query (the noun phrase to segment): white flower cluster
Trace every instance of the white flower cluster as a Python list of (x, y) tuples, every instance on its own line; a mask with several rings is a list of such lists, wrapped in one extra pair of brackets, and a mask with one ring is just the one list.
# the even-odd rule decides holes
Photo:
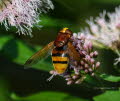
[(119, 56), (116, 60), (116, 61), (115, 65), (116, 64), (120, 62), (120, 55), (119, 55), (120, 53), (118, 53), (120, 50), (120, 7), (118, 7), (116, 8), (114, 13), (106, 13), (106, 11), (104, 11), (104, 12), (100, 14), (100, 16), (94, 19), (91, 17), (89, 21), (87, 19), (87, 22), (89, 26), (89, 28), (85, 28), (87, 29), (82, 32), (85, 33), (89, 36), (90, 36), (90, 38), (99, 42), (107, 46), (113, 50), (115, 50), (115, 51), (118, 55)]
[(3, 7), (5, 8), (1, 8), (2, 10), (0, 12), (0, 22), (5, 25), (5, 26), (8, 31), (9, 27), (10, 26), (14, 26), (18, 29), (18, 33), (20, 34), (29, 35), (33, 35), (31, 34), (33, 25), (38, 24), (39, 20), (40, 22), (39, 15), (43, 12), (45, 12), (50, 9), (53, 9), (54, 7), (51, 1), (49, 0), (1, 0), (1, 4), (0, 5), (4, 5)]

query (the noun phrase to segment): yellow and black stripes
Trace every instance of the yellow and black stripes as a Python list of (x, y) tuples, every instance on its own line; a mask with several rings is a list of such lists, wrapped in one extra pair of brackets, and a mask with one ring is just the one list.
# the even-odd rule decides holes
[(66, 64), (68, 63), (68, 57), (55, 56), (52, 57), (53, 63), (57, 63)]
[[(59, 57), (68, 57), (68, 54), (64, 54), (64, 52), (62, 53), (53, 53), (52, 56), (54, 57), (58, 56)], [(58, 50), (58, 52), (59, 52), (59, 51)]]
[(67, 64), (69, 62), (67, 61), (53, 61), (54, 65), (56, 63), (64, 64)]
[(68, 66), (69, 59), (67, 53), (66, 54), (66, 49), (63, 49), (59, 50), (55, 48), (56, 49), (53, 49), (52, 53), (52, 57), (53, 65), (55, 69), (57, 72), (57, 73), (61, 74), (64, 73)]

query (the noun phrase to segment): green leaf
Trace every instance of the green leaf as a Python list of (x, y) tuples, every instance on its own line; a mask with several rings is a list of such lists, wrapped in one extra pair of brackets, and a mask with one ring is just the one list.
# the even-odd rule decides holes
[(120, 0), (96, 0), (98, 1), (94, 0), (93, 0), (94, 2), (103, 3), (108, 3), (106, 4), (110, 3), (112, 4), (116, 3), (120, 3)]
[(72, 96), (66, 93), (58, 92), (49, 91), (45, 91), (43, 92), (39, 92), (41, 93), (34, 94), (30, 96), (25, 97), (21, 97), (17, 96), (14, 94), (11, 95), (12, 99), (16, 100), (17, 101), (88, 101), (90, 100), (80, 98), (78, 97)]
[(96, 76), (93, 77), (89, 75), (87, 75), (85, 81), (85, 82), (89, 84), (89, 86), (94, 87), (92, 88), (97, 87), (102, 87), (103, 85), (102, 81), (101, 80), (101, 79)]
[(113, 82), (119, 82), (120, 80), (120, 76), (116, 76), (104, 74), (100, 75), (101, 78), (108, 81)]
[(2, 36), (0, 36), (0, 51), (4, 45), (11, 37), (12, 36), (6, 36), (8, 37)]
[[(1, 36), (0, 39), (0, 50), (1, 54), (5, 55), (10, 61), (23, 65), (24, 65), (24, 64), (27, 60), (29, 58), (35, 53), (42, 48), (38, 46), (33, 47), (35, 46), (33, 46), (27, 45), (24, 41), (16, 39), (12, 36)], [(35, 66), (30, 66), (33, 68), (43, 70), (48, 71), (52, 69), (52, 63), (49, 61), (51, 61), (49, 57), (47, 60), (42, 60), (37, 64), (33, 65)]]
[(11, 99), (9, 97), (11, 93), (9, 91), (8, 82), (2, 77), (0, 77), (0, 101), (11, 101)]
[[(52, 18), (45, 16), (41, 16), (41, 22), (39, 22), (39, 26), (40, 25), (48, 27), (59, 27), (70, 26), (71, 25), (68, 21), (59, 19)], [(61, 22), (62, 22), (62, 23), (61, 24)]]
[(120, 91), (106, 91), (105, 93), (94, 97), (94, 99), (93, 97), (94, 101), (119, 101), (120, 99)]

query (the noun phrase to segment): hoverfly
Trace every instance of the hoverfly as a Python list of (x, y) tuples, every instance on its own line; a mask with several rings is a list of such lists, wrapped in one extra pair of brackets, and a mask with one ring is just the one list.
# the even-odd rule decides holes
[(73, 34), (72, 31), (67, 28), (64, 28), (58, 32), (58, 35), (56, 39), (54, 39), (56, 40), (51, 42), (42, 49), (36, 53), (26, 61), (25, 65), (31, 65), (37, 63), (37, 62), (45, 57), (51, 53), (52, 57), (52, 60), (55, 71), (55, 74), (60, 74), (60, 75), (65, 73), (70, 64), (70, 58), (74, 58), (72, 59), (79, 61), (80, 57), (79, 59), (79, 55), (75, 48), (70, 40), (70, 38), (71, 38)]

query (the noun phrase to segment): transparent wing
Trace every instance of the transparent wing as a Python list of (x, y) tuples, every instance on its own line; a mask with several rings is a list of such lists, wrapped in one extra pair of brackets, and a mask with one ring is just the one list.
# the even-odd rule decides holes
[(79, 61), (80, 59), (80, 55), (79, 54), (71, 42), (68, 42), (68, 49), (67, 50), (70, 57), (71, 58), (74, 60)]
[(26, 66), (24, 67), (29, 66), (35, 64), (40, 60), (44, 58), (49, 55), (50, 55), (51, 52), (54, 47), (54, 41), (51, 42), (43, 48), (36, 53), (28, 59), (24, 65)]

